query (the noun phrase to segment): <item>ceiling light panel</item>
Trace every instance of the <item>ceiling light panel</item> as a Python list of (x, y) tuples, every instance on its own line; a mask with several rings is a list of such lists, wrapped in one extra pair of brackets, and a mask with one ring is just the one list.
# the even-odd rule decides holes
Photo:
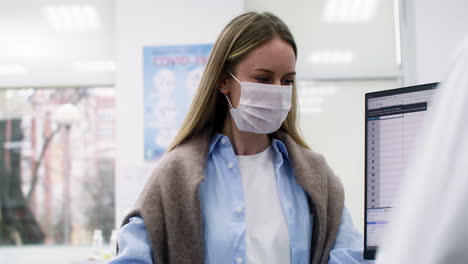
[(326, 0), (325, 2), (322, 20), (327, 23), (352, 23), (367, 22), (371, 20), (375, 17), (378, 5), (378, 0)]
[(100, 21), (98, 13), (95, 7), (91, 5), (57, 5), (55, 6), (48, 6), (43, 8), (42, 12), (45, 19), (51, 27), (57, 30), (96, 30), (100, 28)]

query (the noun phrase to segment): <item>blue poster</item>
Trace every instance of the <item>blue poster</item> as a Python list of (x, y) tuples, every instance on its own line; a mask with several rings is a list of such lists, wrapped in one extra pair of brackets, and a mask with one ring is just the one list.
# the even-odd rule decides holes
[(158, 159), (162, 155), (169, 145), (177, 132), (187, 112), (200, 80), (212, 48), (211, 44), (205, 45), (163, 46), (151, 47), (143, 47), (143, 57), (144, 63), (143, 67), (144, 89), (144, 142), (145, 160), (149, 161)]

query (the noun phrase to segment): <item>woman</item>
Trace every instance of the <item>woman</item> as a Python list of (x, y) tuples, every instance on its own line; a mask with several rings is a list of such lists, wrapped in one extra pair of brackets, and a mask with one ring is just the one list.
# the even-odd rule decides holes
[[(125, 218), (118, 242), (120, 251), (115, 263), (355, 263), (362, 260), (359, 251), (343, 248), (342, 244), (361, 243), (344, 208), (344, 196), (341, 182), (331, 171), (322, 157), (309, 149), (297, 130), (297, 99), (294, 85), (297, 48), (290, 31), (280, 19), (269, 13), (260, 14), (251, 12), (239, 16), (229, 23), (216, 41), (191, 107), (177, 135), (146, 185), (133, 211)], [(342, 233), (343, 239), (337, 239), (337, 232)]]

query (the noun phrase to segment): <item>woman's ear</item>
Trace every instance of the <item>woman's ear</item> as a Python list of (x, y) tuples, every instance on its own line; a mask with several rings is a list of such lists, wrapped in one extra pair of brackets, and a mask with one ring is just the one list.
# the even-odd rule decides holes
[(218, 88), (219, 91), (223, 94), (228, 94), (229, 92), (229, 82), (227, 77), (226, 74), (222, 73), (220, 77)]

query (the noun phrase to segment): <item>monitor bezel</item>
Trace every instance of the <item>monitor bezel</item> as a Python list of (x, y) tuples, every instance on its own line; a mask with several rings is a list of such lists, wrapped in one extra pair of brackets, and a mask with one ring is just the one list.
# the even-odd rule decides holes
[(365, 96), (365, 120), (365, 146), (364, 153), (365, 151), (364, 173), (365, 176), (364, 181), (364, 246), (363, 255), (364, 259), (371, 260), (375, 259), (378, 248), (373, 246), (368, 248), (367, 244), (367, 206), (368, 202), (367, 199), (368, 195), (367, 191), (368, 179), (367, 171), (368, 157), (367, 153), (368, 143), (368, 121), (367, 123), (368, 115), (368, 100), (370, 99), (401, 94), (409, 93), (428, 90), (433, 90), (437, 88), (440, 83), (436, 82), (437, 83), (430, 83), (418, 85), (386, 90), (366, 93)]

